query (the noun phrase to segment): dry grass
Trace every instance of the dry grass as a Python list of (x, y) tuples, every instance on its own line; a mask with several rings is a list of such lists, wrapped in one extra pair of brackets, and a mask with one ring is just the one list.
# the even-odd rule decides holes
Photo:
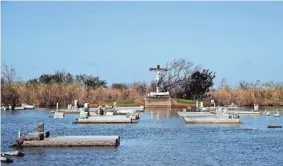
[(72, 103), (76, 99), (81, 103), (87, 102), (91, 104), (100, 104), (104, 102), (108, 102), (119, 101), (129, 99), (139, 99), (140, 97), (146, 95), (134, 89), (125, 89), (101, 88), (93, 90), (88, 90), (75, 85), (69, 84), (37, 84), (33, 85), (19, 84), (13, 84), (13, 86), (19, 94), (20, 99), (18, 104), (23, 103), (34, 104), (34, 105), (46, 107), (51, 106), (55, 106), (57, 102), (61, 105), (66, 105)]
[[(60, 106), (66, 106), (71, 103), (76, 99), (81, 103), (87, 102), (93, 105), (103, 105), (106, 103), (112, 103), (115, 101), (121, 101), (134, 100), (134, 103), (131, 101), (130, 105), (135, 106), (144, 105), (144, 96), (150, 90), (141, 91), (138, 89), (133, 88), (123, 89), (105, 88), (101, 88), (93, 90), (88, 90), (81, 87), (75, 84), (34, 84), (28, 85), (24, 83), (15, 83), (11, 86), (13, 86), (18, 94), (19, 98), (18, 105), (22, 103), (32, 104), (44, 107), (55, 106), (58, 101)], [(209, 105), (210, 100), (213, 99), (219, 105), (228, 105), (232, 103), (236, 104), (240, 106), (246, 106), (250, 105), (257, 104), (264, 106), (276, 106), (283, 105), (283, 90), (258, 89), (252, 90), (239, 90), (220, 89), (211, 92), (211, 96), (204, 101)], [(194, 107), (195, 104), (186, 103), (180, 104), (182, 103), (173, 102), (172, 105), (174, 107), (187, 107), (189, 106)], [(121, 106), (130, 104), (128, 103), (121, 103)], [(9, 103), (2, 103), (8, 106)]]
[(218, 105), (228, 105), (232, 103), (243, 106), (246, 106), (256, 104), (268, 106), (274, 106), (283, 105), (283, 90), (269, 90), (265, 89), (247, 90), (228, 90), (223, 89), (212, 92), (211, 93), (211, 97), (206, 100), (210, 102), (210, 99), (214, 99)]

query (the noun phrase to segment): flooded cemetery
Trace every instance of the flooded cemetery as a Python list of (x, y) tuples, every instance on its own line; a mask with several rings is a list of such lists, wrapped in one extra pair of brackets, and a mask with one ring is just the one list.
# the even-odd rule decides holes
[[(99, 117), (106, 117), (110, 120), (105, 123), (72, 123), (82, 115), (76, 114), (64, 114), (64, 118), (54, 118), (54, 113), (50, 110), (42, 109), (11, 111), (2, 112), (1, 130), (2, 132), (1, 139), (2, 149), (8, 152), (19, 151), (23, 153), (24, 157), (17, 157), (9, 155), (4, 155), (13, 160), (15, 165), (70, 165), (74, 164), (87, 165), (91, 164), (104, 165), (115, 165), (119, 162), (122, 165), (163, 165), (167, 164), (172, 165), (279, 165), (283, 162), (281, 157), (283, 144), (282, 139), (283, 133), (281, 128), (267, 128), (268, 125), (281, 125), (283, 122), (282, 117), (266, 116), (261, 109), (259, 114), (240, 115), (240, 123), (226, 124), (198, 124), (186, 123), (185, 118), (193, 118), (211, 115), (206, 112), (183, 112), (183, 110), (173, 110), (166, 108), (152, 108), (139, 112), (135, 112), (140, 116), (136, 123), (113, 123), (109, 121), (120, 121), (124, 118), (111, 118), (111, 116), (123, 116), (121, 115), (100, 115)], [(14, 147), (10, 146), (18, 138), (19, 130), (24, 135), (34, 135), (34, 137), (27, 137), (28, 142), (24, 140), (21, 149), (18, 144)], [(37, 136), (37, 125), (44, 123), (43, 137)], [(272, 114), (276, 112), (275, 110), (268, 110)], [(49, 135), (46, 135), (47, 130)], [(195, 115), (198, 113), (202, 115)]]
[(283, 82), (282, 78), (283, 46), (283, 2), (265, 2), (261, 3), (241, 2), (119, 2), (13, 2), (3, 1), (1, 5), (1, 85), (1, 165), (22, 166), (97, 166), (283, 166)]
[[(169, 92), (160, 92), (156, 83), (156, 91), (146, 94), (144, 105), (134, 106), (120, 106), (115, 102), (110, 105), (91, 107), (88, 102), (80, 106), (77, 100), (60, 109), (58, 102), (55, 109), (41, 109), (30, 106), (24, 105), (13, 110), (3, 106), (1, 110), (1, 137), (2, 153), (1, 162), (19, 165), (73, 165), (77, 164), (84, 165), (115, 165), (119, 162), (119, 165), (278, 165), (283, 162), (283, 158), (278, 155), (283, 153), (282, 110), (278, 109), (262, 109), (256, 104), (252, 107), (239, 107), (233, 104), (226, 106), (217, 106), (213, 99), (208, 107), (201, 101), (196, 101), (193, 107), (176, 108), (172, 106), (172, 100)], [(159, 81), (161, 69), (158, 65), (156, 69), (151, 67), (150, 71), (156, 71), (156, 79)]]

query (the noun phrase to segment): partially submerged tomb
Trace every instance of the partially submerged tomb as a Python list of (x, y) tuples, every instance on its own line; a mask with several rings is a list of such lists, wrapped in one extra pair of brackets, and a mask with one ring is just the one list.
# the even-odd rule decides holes
[(44, 131), (44, 124), (40, 122), (37, 126), (37, 130), (26, 135), (20, 135), (20, 136), (17, 140), (13, 142), (11, 146), (14, 147), (68, 147), (87, 146), (114, 146), (116, 147), (120, 145), (120, 136), (63, 136), (49, 137), (49, 132)]

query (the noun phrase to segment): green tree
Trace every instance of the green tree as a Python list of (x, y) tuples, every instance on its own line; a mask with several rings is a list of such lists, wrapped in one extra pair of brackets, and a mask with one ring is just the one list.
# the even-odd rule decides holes
[(121, 89), (119, 90), (126, 89), (128, 88), (128, 85), (124, 83), (113, 83), (111, 87), (115, 89)]
[(213, 80), (215, 77), (215, 73), (210, 71), (208, 70), (210, 69), (204, 69), (201, 71), (195, 71), (186, 81), (183, 87), (184, 91), (183, 92), (183, 97), (186, 99), (191, 99), (195, 100), (197, 99), (201, 100), (207, 97), (207, 94), (212, 86), (214, 85)]
[(80, 74), (78, 75), (76, 75), (75, 78), (76, 83), (82, 86), (87, 89), (96, 89), (100, 87), (106, 87), (107, 82), (104, 80), (100, 80), (98, 76), (97, 77), (91, 76), (93, 75)]

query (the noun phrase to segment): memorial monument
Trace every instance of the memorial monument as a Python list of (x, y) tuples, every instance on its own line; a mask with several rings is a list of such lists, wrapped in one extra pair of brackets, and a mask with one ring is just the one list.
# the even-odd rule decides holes
[(169, 92), (160, 92), (159, 85), (160, 77), (160, 73), (163, 71), (167, 71), (167, 69), (165, 68), (160, 68), (160, 64), (159, 66), (158, 64), (156, 68), (149, 68), (149, 71), (155, 71), (156, 73), (156, 92), (150, 92), (145, 98), (145, 107), (164, 107), (170, 107), (171, 109), (171, 98), (169, 94)]

